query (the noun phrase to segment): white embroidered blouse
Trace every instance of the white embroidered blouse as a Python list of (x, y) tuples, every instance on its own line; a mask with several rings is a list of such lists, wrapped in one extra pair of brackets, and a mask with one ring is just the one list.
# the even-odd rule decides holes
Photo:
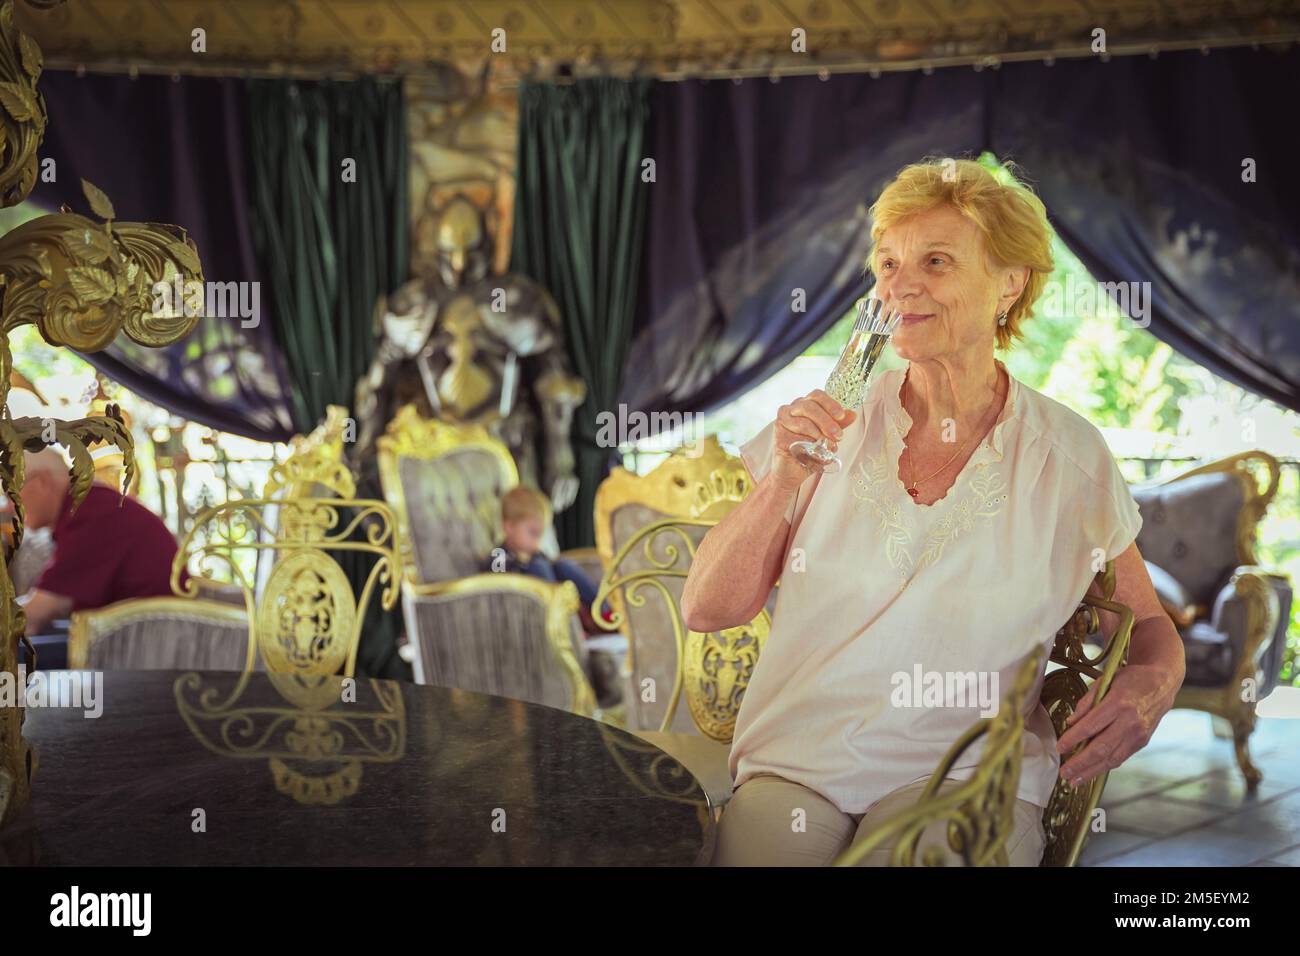
[[(897, 477), (897, 466), (912, 420), (899, 399), (905, 368), (879, 373), (837, 447), (843, 470), (807, 479), (786, 514), (792, 524), (769, 635), (740, 708), (729, 762), (736, 787), (757, 773), (774, 773), (819, 792), (846, 813), (861, 813), (892, 791), (929, 776), (954, 741), (1010, 691), (1018, 666), (1034, 648), (1045, 652), (1092, 582), (1096, 560), (1117, 558), (1133, 542), (1141, 525), (1138, 509), (1099, 431), (1084, 418), (1009, 376), (1010, 386), (1002, 413), (943, 498), (931, 505), (916, 505)], [(1045, 807), (1059, 771), (1054, 732), (1039, 699), (1042, 674), (1025, 702), (1026, 725), (1019, 798)], [(741, 446), (742, 457), (756, 482), (771, 468), (774, 423)], [(981, 752), (977, 741), (960, 759), (951, 777), (968, 778)]]

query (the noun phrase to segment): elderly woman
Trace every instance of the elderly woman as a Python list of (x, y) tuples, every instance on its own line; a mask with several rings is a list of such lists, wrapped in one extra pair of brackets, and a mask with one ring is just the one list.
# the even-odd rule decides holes
[[(917, 163), (902, 170), (873, 205), (871, 268), (886, 306), (903, 314), (891, 344), (908, 366), (875, 376), (860, 407), (847, 410), (819, 389), (793, 402), (741, 449), (755, 490), (703, 539), (681, 599), (687, 626), (702, 633), (750, 621), (781, 579), (772, 628), (740, 709), (730, 756), (735, 792), (721, 817), (715, 863), (722, 865), (824, 864), (916, 801), (930, 774), (953, 742), (988, 710), (956, 696), (944, 706), (915, 706), (916, 695), (898, 689), (915, 674), (978, 675), (1005, 694), (1026, 655), (1049, 647), (1105, 560), (1117, 560), (1117, 598), (1136, 613), (1130, 655), (1100, 706), (1088, 694), (1059, 742), (1038, 699), (1042, 674), (1025, 703), (1026, 726), (1013, 832), (1005, 845), (1012, 865), (1038, 865), (1045, 841), (1040, 818), (1059, 774), (1075, 787), (1118, 765), (1146, 744), (1184, 679), (1182, 642), (1158, 601), (1134, 541), (1142, 520), (1099, 430), (1075, 413), (1016, 380), (993, 352), (1016, 339), (1053, 267), (1044, 204), (1023, 184), (1004, 185), (975, 161)], [(839, 474), (810, 474), (790, 455), (790, 443), (825, 436), (844, 464)], [(978, 745), (964, 755), (939, 792), (969, 777), (979, 757)], [(886, 863), (888, 845), (866, 859), (867, 866)], [(1059, 754), (1087, 745), (1062, 765)]]

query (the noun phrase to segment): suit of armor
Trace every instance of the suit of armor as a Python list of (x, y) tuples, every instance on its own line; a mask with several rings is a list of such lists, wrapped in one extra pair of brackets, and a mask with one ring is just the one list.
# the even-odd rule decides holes
[(382, 340), (373, 364), (356, 388), (358, 439), (352, 448), (364, 477), (374, 470), (374, 446), (388, 422), (402, 405), (415, 401), (424, 415), (452, 422), (483, 424), (506, 444), (516, 461), (521, 480), (547, 491), (556, 514), (576, 499), (577, 481), (569, 432), (574, 410), (586, 399), (585, 383), (570, 373), (558, 308), (547, 291), (528, 277), (514, 273), (490, 274), (494, 250), (481, 213), (468, 199), (457, 195), (442, 209), (437, 236), (437, 259), (428, 275), (410, 281), (377, 305), (377, 319), (382, 328)]

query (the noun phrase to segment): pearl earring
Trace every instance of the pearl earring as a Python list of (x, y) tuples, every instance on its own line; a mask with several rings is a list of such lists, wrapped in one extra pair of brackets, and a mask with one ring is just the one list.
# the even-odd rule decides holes
[(1007, 315), (1004, 311), (998, 318), (998, 324), (1001, 326), (1005, 326), (1007, 322)]

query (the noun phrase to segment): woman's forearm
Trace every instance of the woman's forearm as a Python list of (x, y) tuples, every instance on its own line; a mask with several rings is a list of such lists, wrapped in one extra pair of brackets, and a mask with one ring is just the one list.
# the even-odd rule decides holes
[(687, 627), (698, 632), (708, 632), (749, 622), (761, 609), (780, 573), (789, 526), (783, 515), (799, 488), (778, 484), (771, 473), (755, 486), (754, 491), (705, 535), (693, 560), (682, 595), (682, 608)]
[(1168, 676), (1170, 694), (1175, 693), (1182, 683), (1185, 675), (1185, 654), (1182, 640), (1167, 614), (1162, 613), (1143, 619), (1135, 624), (1130, 640), (1128, 664), (1156, 666)]

